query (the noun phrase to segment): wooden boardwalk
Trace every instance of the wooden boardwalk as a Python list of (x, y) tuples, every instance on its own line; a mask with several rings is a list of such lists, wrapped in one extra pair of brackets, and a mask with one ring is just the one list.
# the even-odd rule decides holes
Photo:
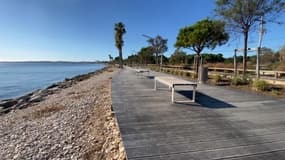
[[(278, 160), (285, 159), (285, 102), (267, 97), (253, 94), (230, 90), (225, 88), (203, 85), (198, 85), (197, 99), (197, 103), (181, 104), (171, 104), (169, 90), (162, 85), (158, 91), (153, 91), (153, 79), (150, 77), (137, 76), (134, 72), (129, 69), (124, 69), (118, 75), (113, 78), (112, 87), (112, 94), (113, 108), (117, 117), (124, 144), (126, 149), (128, 159), (158, 160), (201, 159), (201, 160), (210, 159), (255, 160)], [(176, 95), (177, 99), (185, 99), (192, 96), (190, 91), (179, 91)], [(162, 73), (150, 73), (157, 75)]]

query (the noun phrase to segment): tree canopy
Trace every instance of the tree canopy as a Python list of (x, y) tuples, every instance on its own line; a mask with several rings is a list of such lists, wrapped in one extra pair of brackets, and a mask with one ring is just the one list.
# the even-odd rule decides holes
[(222, 45), (226, 43), (228, 41), (229, 37), (224, 28), (225, 24), (224, 22), (216, 20), (212, 20), (207, 19), (199, 21), (197, 23), (191, 26), (188, 26), (180, 29), (175, 45), (175, 47), (180, 48), (180, 47), (185, 48), (191, 49), (199, 55), (203, 50), (205, 48), (213, 49), (218, 45)]
[(167, 43), (168, 40), (163, 38), (159, 35), (158, 35), (154, 38), (150, 38), (149, 37), (148, 42), (153, 49), (153, 51), (156, 57), (156, 64), (158, 64), (158, 56), (162, 54), (168, 50)]
[[(217, 46), (225, 44), (228, 40), (229, 36), (225, 30), (225, 23), (221, 21), (217, 20), (214, 20), (204, 19), (191, 26), (188, 26), (180, 29), (177, 38), (175, 45), (175, 47), (180, 48), (180, 47), (185, 48), (191, 49), (192, 50), (200, 57), (200, 53), (202, 52), (204, 48), (214, 49)], [(200, 58), (195, 58), (197, 59), (193, 61), (196, 63), (194, 64), (196, 73), (198, 73), (199, 59)]]

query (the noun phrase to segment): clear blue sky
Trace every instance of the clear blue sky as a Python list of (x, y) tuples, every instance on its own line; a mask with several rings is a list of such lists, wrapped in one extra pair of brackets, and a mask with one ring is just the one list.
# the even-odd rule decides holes
[[(174, 50), (174, 45), (179, 29), (184, 26), (191, 25), (200, 20), (208, 17), (213, 18), (215, 5), (214, 0), (201, 0), (197, 1), (187, 0), (85, 0), (0, 0), (0, 61), (51, 60), (82, 61), (108, 60), (108, 53), (117, 57), (117, 50), (114, 45), (114, 23), (121, 21), (126, 25), (125, 45), (123, 49), (124, 58), (132, 54), (133, 50), (139, 51), (141, 47), (148, 45), (145, 38), (142, 34), (153, 36), (160, 35), (168, 39), (169, 50), (167, 51), (166, 56), (170, 56)], [(263, 46), (269, 47), (275, 50), (285, 44), (285, 27), (276, 25), (266, 25), (267, 31), (264, 37)], [(214, 53), (222, 52), (226, 58), (232, 55), (233, 49), (237, 47), (242, 47), (242, 37), (229, 40), (229, 44), (219, 47), (212, 51)], [(256, 47), (257, 43), (256, 33), (252, 33), (250, 39), (249, 47)], [(189, 54), (194, 52), (186, 50)], [(211, 52), (206, 49), (204, 52)], [(285, 19), (283, 15), (280, 19)]]

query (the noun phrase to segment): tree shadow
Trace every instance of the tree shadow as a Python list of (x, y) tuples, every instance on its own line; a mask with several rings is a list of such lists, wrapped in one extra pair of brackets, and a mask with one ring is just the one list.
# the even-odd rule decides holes
[[(200, 104), (202, 108), (203, 107), (214, 109), (229, 108), (236, 108), (236, 106), (230, 104), (225, 102), (209, 96), (207, 95), (196, 91), (196, 103)], [(193, 93), (192, 91), (188, 91), (182, 90), (184, 91), (176, 91), (177, 93), (182, 95), (183, 96), (187, 98), (192, 99), (192, 95)]]

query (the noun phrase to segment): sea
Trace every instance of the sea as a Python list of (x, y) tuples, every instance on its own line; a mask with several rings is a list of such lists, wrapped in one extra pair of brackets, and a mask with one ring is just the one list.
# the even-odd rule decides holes
[(36, 90), (45, 88), (54, 83), (62, 81), (66, 78), (71, 78), (78, 75), (96, 71), (105, 67), (105, 64), (100, 63), (82, 62), (0, 62), (0, 100), (14, 98), (18, 97)]

